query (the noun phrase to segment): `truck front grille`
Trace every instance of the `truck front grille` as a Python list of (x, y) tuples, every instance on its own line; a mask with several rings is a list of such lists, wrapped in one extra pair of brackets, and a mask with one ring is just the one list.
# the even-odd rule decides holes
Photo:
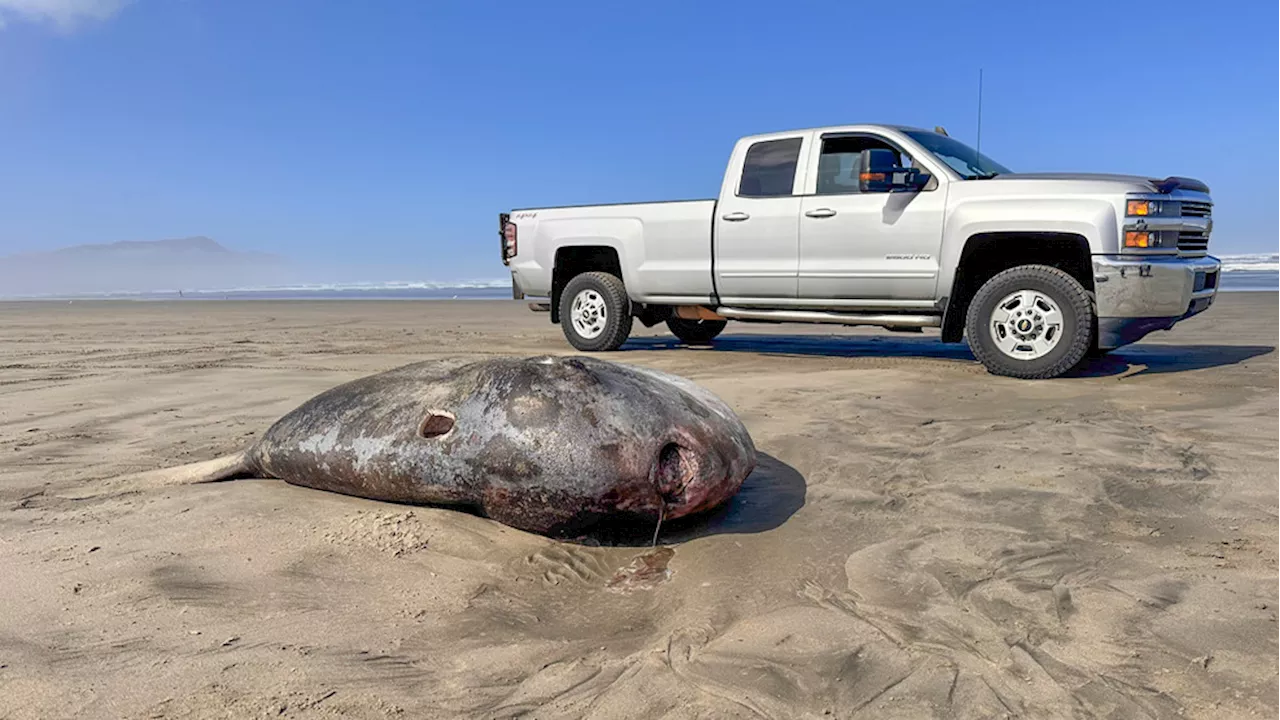
[(1209, 242), (1209, 236), (1207, 232), (1195, 230), (1197, 231), (1182, 231), (1178, 233), (1178, 243), (1177, 245), (1180, 255), (1192, 257), (1202, 256), (1206, 255)]
[(1181, 201), (1181, 215), (1184, 217), (1206, 217), (1210, 215), (1212, 206), (1211, 203), (1190, 201)]
[[(1186, 257), (1202, 257), (1207, 255), (1209, 240), (1209, 232), (1202, 230), (1185, 230), (1179, 232), (1177, 245), (1180, 255)], [(1190, 201), (1185, 200), (1180, 203), (1182, 217), (1207, 218), (1211, 217), (1212, 204), (1208, 202)]]

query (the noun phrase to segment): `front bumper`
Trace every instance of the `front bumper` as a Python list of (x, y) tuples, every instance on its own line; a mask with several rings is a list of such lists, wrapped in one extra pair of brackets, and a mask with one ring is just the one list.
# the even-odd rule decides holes
[(1184, 258), (1173, 256), (1132, 256), (1098, 255), (1093, 257), (1094, 274), (1098, 319), (1098, 346), (1104, 349), (1113, 349), (1136, 341), (1154, 330), (1168, 329), (1178, 322), (1206, 310), (1215, 300), (1221, 275), (1221, 263), (1214, 257)]

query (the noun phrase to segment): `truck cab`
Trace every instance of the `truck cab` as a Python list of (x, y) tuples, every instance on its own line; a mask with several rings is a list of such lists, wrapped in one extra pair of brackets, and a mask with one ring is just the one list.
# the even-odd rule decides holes
[(1208, 254), (1213, 205), (1206, 186), (1192, 179), (1068, 173), (1019, 174), (940, 131), (887, 125), (850, 125), (749, 136), (735, 143), (717, 199), (518, 210), (500, 215), (503, 260), (512, 270), (514, 296), (541, 298), (576, 349), (591, 351), (620, 348), (636, 318), (649, 327), (662, 321), (686, 343), (710, 343), (729, 321), (832, 323), (914, 331), (938, 327), (944, 342), (967, 340), (976, 358), (994, 373), (1025, 378), (1056, 377), (1098, 354), (1132, 342), (1206, 309), (1216, 296), (1220, 263)]

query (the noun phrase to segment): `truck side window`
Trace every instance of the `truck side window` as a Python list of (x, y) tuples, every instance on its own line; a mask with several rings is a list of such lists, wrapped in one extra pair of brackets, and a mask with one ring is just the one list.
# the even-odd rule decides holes
[(888, 149), (894, 151), (898, 158), (897, 163), (902, 167), (911, 162), (910, 158), (900, 152), (897, 148), (875, 137), (824, 137), (820, 155), (816, 190), (816, 194), (843, 194), (859, 192), (859, 181), (858, 176), (861, 151), (865, 149)]
[(738, 195), (745, 197), (775, 197), (792, 195), (794, 178), (802, 141), (802, 137), (757, 142), (751, 145), (746, 154)]

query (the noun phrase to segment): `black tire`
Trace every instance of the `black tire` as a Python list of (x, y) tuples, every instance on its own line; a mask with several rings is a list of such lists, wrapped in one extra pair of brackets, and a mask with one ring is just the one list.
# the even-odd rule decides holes
[(668, 329), (678, 338), (685, 343), (691, 345), (707, 345), (725, 329), (728, 321), (720, 320), (704, 320), (688, 319), (672, 317), (666, 321)]
[[(976, 358), (993, 374), (1024, 379), (1046, 379), (1059, 376), (1078, 366), (1085, 357), (1091, 346), (1096, 321), (1091, 297), (1081, 283), (1067, 273), (1054, 267), (1042, 265), (1026, 265), (1009, 269), (994, 276), (981, 287), (971, 301), (966, 318), (966, 333), (969, 345)], [(1021, 290), (1039, 291), (1058, 305), (1063, 318), (1060, 338), (1048, 353), (1033, 359), (1020, 359), (1007, 354), (996, 344), (990, 320), (998, 303), (1008, 296)]]
[[(597, 271), (577, 275), (568, 282), (561, 294), (559, 308), (559, 318), (564, 334), (572, 346), (581, 351), (595, 352), (616, 350), (628, 339), (632, 325), (631, 303), (621, 279), (611, 274)], [(588, 337), (578, 331), (573, 321), (573, 306), (578, 295), (589, 292), (593, 293), (603, 300), (604, 329), (593, 337)]]

